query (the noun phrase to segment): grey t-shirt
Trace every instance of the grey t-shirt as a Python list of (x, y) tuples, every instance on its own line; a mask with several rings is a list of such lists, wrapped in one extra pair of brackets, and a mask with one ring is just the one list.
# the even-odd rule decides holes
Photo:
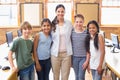
[(84, 31), (80, 33), (78, 33), (73, 30), (72, 33), (71, 38), (72, 42), (73, 56), (80, 57), (85, 57), (86, 55), (85, 41), (86, 35), (87, 37), (87, 33), (88, 32)]

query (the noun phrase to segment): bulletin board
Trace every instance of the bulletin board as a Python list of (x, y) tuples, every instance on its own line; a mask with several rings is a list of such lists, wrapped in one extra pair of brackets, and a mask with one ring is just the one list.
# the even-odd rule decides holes
[(76, 3), (76, 14), (83, 14), (83, 15), (85, 19), (84, 25), (85, 27), (90, 20), (95, 20), (99, 22), (99, 4), (97, 3)]
[(28, 21), (31, 25), (36, 26), (40, 26), (42, 18), (43, 18), (43, 14), (44, 10), (43, 12), (44, 8), (43, 10), (43, 4), (41, 3), (21, 3), (20, 6), (20, 22)]

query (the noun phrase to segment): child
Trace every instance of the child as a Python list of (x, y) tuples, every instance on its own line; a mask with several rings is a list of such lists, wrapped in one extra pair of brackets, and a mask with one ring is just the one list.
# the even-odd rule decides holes
[(72, 46), (73, 52), (72, 63), (74, 64), (72, 64), (75, 74), (75, 80), (85, 80), (85, 72), (89, 62), (89, 54), (86, 50), (85, 45), (85, 41), (87, 34), (86, 30), (83, 28), (84, 20), (84, 16), (82, 14), (78, 14), (74, 16), (75, 19), (73, 32), (72, 30)]
[(34, 39), (34, 53), (35, 65), (37, 73), (38, 79), (39, 80), (49, 80), (49, 73), (51, 68), (50, 53), (50, 49), (52, 41), (50, 34), (51, 29), (52, 25), (52, 24), (48, 18), (44, 18), (41, 23), (42, 32), (40, 32), (37, 34), (36, 35)]
[[(10, 67), (11, 66), (13, 71), (18, 72), (19, 72), (20, 80), (34, 80), (34, 62), (32, 58), (32, 53), (33, 43), (29, 38), (30, 35), (32, 30), (32, 26), (27, 22), (23, 22), (21, 25), (22, 36), (18, 38), (14, 41), (12, 46), (11, 47), (9, 52), (8, 57), (10, 63)], [(13, 62), (12, 55), (14, 51), (15, 53), (16, 60), (17, 66), (16, 68)]]
[(104, 61), (105, 51), (104, 40), (103, 36), (99, 33), (99, 26), (97, 22), (93, 20), (91, 21), (87, 24), (87, 29), (89, 36), (87, 37), (88, 39), (87, 38), (89, 45), (87, 43), (86, 46), (88, 46), (87, 50), (90, 50), (90, 56), (91, 54), (90, 59), (90, 67), (92, 74), (93, 80), (102, 80), (102, 76), (104, 65)]

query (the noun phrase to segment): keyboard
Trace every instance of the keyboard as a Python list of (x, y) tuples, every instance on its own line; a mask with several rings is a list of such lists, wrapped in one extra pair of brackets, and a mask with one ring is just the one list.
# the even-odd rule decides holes
[(105, 40), (105, 46), (109, 47), (113, 47), (113, 45), (111, 41), (112, 40), (106, 39)]

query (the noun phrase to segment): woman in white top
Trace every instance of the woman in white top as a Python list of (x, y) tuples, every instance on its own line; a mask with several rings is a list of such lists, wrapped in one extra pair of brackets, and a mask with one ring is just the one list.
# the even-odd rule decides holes
[(54, 20), (51, 22), (53, 23), (52, 34), (51, 32), (53, 42), (51, 48), (51, 61), (53, 72), (54, 80), (59, 80), (60, 72), (61, 70), (61, 80), (68, 80), (69, 74), (70, 73), (71, 61), (72, 49), (70, 35), (71, 37), (72, 26), (71, 22), (67, 20), (64, 19), (65, 9), (65, 7), (61, 4), (60, 4), (56, 6), (55, 13), (56, 11), (56, 16)]
[(89, 68), (91, 69), (93, 80), (102, 80), (102, 77), (104, 62), (105, 51), (104, 40), (103, 36), (99, 33), (99, 26), (97, 22), (93, 20), (91, 21), (87, 24), (87, 30), (89, 35), (86, 40), (88, 40), (89, 46), (87, 43), (86, 45), (88, 46), (87, 50), (90, 51), (90, 64)]

